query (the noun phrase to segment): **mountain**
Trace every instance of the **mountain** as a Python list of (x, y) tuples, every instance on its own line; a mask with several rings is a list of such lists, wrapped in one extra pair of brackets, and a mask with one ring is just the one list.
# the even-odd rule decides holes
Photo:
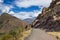
[(17, 40), (23, 35), (21, 33), (26, 30), (28, 30), (31, 26), (27, 23), (17, 18), (6, 13), (3, 13), (0, 17), (0, 40)]
[(19, 27), (24, 27), (24, 29), (27, 25), (27, 27), (30, 26), (29, 24), (17, 18), (6, 13), (3, 13), (0, 17), (0, 33), (1, 31), (4, 32), (8, 32), (13, 29), (15, 29)]
[(52, 0), (52, 2), (48, 8), (44, 7), (46, 8), (43, 8), (42, 13), (37, 16), (39, 17), (37, 17), (35, 21), (34, 19), (34, 22), (32, 24), (34, 28), (39, 28), (46, 29), (46, 31), (60, 31), (60, 0)]
[(30, 24), (32, 24), (32, 23), (35, 19), (37, 17), (32, 17), (34, 18), (29, 18), (22, 20)]

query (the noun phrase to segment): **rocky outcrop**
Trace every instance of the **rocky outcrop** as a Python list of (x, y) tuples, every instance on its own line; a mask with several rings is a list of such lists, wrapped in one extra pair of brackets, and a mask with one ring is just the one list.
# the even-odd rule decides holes
[(46, 29), (46, 31), (60, 31), (60, 0), (54, 0), (56, 1), (53, 0), (49, 7), (47, 8), (43, 8), (42, 13), (38, 15), (39, 16), (35, 19), (37, 20), (34, 20), (33, 25), (34, 28), (39, 28)]

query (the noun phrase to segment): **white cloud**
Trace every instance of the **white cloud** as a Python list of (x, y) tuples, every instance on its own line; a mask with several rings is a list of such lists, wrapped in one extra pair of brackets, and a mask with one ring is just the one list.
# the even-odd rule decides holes
[(6, 6), (2, 8), (2, 12), (4, 12), (8, 13), (8, 12), (10, 9), (10, 7)]
[(17, 1), (16, 0), (16, 5), (20, 7), (29, 7), (34, 5), (35, 6), (39, 6), (48, 7), (50, 5), (51, 1), (52, 0), (24, 0), (20, 1), (21, 0)]
[(0, 0), (0, 3), (4, 2), (2, 1), (4, 0)]
[[(42, 9), (39, 11), (35, 10), (34, 12), (22, 12), (16, 13), (12, 11), (9, 12), (10, 9), (14, 7), (10, 5), (10, 6), (2, 4), (3, 3), (0, 3), (0, 11), (1, 9), (2, 13), (5, 12), (18, 18), (23, 19), (35, 17), (39, 16), (37, 15), (41, 13)], [(15, 2), (18, 7), (25, 7), (26, 8), (32, 6), (38, 6), (41, 7), (39, 6), (48, 7), (50, 4), (51, 0), (20, 0), (22, 1), (19, 0), (17, 1), (15, 1)], [(4, 1), (2, 0), (0, 0), (0, 2), (2, 2)]]
[[(29, 15), (30, 17), (29, 13), (24, 12), (20, 12), (20, 13), (17, 14), (17, 13), (13, 16), (17, 16), (15, 17), (22, 19), (30, 18)], [(25, 13), (26, 13), (26, 14), (25, 15)]]
[(8, 14), (14, 15), (15, 13), (12, 11), (11, 10)]
[(24, 20), (22, 19), (30, 18), (37, 17), (39, 13), (40, 14), (42, 11), (42, 7), (41, 10), (36, 10), (32, 12), (22, 12), (16, 13), (12, 11), (9, 12), (9, 14), (14, 16), (18, 18)]
[(8, 13), (9, 11), (13, 6), (9, 5), (10, 6), (6, 5), (3, 5), (5, 4), (0, 3), (0, 11), (1, 9), (2, 13), (4, 12)]
[(22, 19), (31, 18), (39, 16), (38, 15), (39, 13), (40, 15), (41, 11), (29, 12), (24, 12), (14, 13), (12, 10), (9, 14), (14, 16), (18, 18), (24, 20)]

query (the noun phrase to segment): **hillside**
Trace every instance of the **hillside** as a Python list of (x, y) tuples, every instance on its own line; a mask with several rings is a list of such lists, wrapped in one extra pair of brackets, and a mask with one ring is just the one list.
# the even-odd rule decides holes
[(20, 36), (22, 36), (21, 32), (23, 32), (25, 30), (29, 29), (29, 27), (31, 27), (29, 24), (17, 18), (6, 13), (3, 13), (0, 17), (0, 40), (18, 40)]
[(35, 18), (37, 19), (33, 21), (35, 22), (32, 23), (34, 28), (41, 28), (46, 30), (47, 31), (60, 31), (60, 0), (54, 0), (56, 1), (52, 0), (52, 2), (48, 8), (43, 8), (42, 13), (37, 16), (39, 17)]

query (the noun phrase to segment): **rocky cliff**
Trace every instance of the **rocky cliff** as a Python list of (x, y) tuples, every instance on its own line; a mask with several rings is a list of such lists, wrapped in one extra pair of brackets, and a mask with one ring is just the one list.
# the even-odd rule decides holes
[(60, 31), (60, 0), (53, 0), (49, 7), (47, 8), (43, 8), (42, 13), (38, 15), (38, 17), (34, 20), (33, 25), (34, 28), (39, 28), (46, 29), (46, 31)]

